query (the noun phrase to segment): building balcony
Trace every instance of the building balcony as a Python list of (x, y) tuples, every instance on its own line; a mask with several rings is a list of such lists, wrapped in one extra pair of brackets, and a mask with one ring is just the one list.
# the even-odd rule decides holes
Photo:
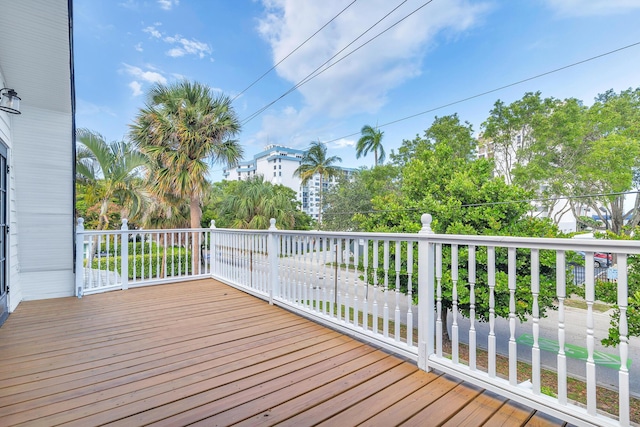
[[(79, 224), (76, 285), (78, 298), (24, 302), (0, 330), (6, 354), (1, 383), (0, 411), (5, 422), (49, 425), (69, 422), (84, 426), (112, 422), (123, 425), (200, 423), (204, 425), (256, 424), (397, 425), (580, 425), (621, 426), (638, 422), (636, 405), (630, 407), (637, 383), (636, 338), (629, 338), (626, 320), (629, 261), (640, 252), (635, 242), (441, 235), (430, 232), (430, 217), (425, 215), (420, 234), (346, 233), (222, 229), (86, 231)], [(618, 348), (603, 348), (599, 341), (609, 333), (609, 316), (596, 311), (595, 288), (606, 276), (615, 286), (619, 301)], [(584, 251), (583, 275), (584, 309), (569, 306), (567, 288), (576, 281), (570, 262), (575, 251)], [(613, 253), (617, 268), (598, 272), (594, 266), (594, 252)], [(583, 400), (572, 392), (575, 380), (582, 383)], [(603, 389), (618, 394), (615, 403), (602, 397)]]

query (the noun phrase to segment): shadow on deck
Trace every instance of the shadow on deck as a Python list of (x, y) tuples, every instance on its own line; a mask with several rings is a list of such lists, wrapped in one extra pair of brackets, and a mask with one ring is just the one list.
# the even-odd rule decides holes
[(71, 298), (23, 302), (0, 329), (0, 424), (69, 425), (87, 426), (104, 424), (128, 426), (155, 423), (167, 425), (263, 425), (280, 424), (298, 426), (319, 424), (388, 426), (401, 424), (422, 426), (537, 425), (565, 425), (560, 421), (449, 376), (419, 371), (415, 365), (210, 279)]

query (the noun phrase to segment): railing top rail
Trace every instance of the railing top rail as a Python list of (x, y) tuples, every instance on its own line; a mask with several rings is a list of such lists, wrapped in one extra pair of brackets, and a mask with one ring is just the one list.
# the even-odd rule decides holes
[[(360, 232), (328, 231), (310, 230), (277, 230), (273, 233), (283, 235), (307, 235), (317, 237), (340, 238), (348, 237), (349, 238), (366, 238), (372, 240), (387, 240), (418, 241), (420, 237), (416, 234), (410, 233), (382, 233)], [(223, 229), (217, 228), (211, 230), (214, 231), (229, 232), (234, 233), (241, 232), (253, 234), (260, 233), (268, 234), (271, 230), (249, 230)]]
[(124, 233), (132, 234), (155, 233), (172, 233), (187, 232), (191, 233), (196, 232), (209, 232), (215, 230), (208, 228), (199, 228), (195, 229), (187, 228), (180, 228), (178, 229), (135, 229), (123, 230), (119, 229), (115, 230), (84, 230), (79, 233), (86, 235), (105, 235), (126, 234)]
[(502, 247), (512, 247), (530, 249), (569, 250), (575, 251), (625, 253), (634, 254), (640, 254), (640, 242), (636, 241), (593, 239), (546, 238), (519, 237), (507, 236), (484, 236), (432, 234), (428, 235), (421, 235), (420, 238), (427, 239), (434, 243)]

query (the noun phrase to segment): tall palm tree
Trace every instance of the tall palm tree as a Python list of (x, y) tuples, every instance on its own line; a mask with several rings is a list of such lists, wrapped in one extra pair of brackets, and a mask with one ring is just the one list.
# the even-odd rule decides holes
[(320, 207), (318, 217), (318, 223), (322, 224), (323, 194), (323, 179), (339, 176), (341, 169), (333, 165), (343, 160), (339, 157), (335, 156), (327, 157), (327, 148), (325, 144), (318, 141), (311, 143), (308, 149), (302, 157), (300, 166), (294, 172), (294, 176), (300, 177), (302, 181), (302, 185), (306, 185), (316, 174), (319, 175), (319, 181), (320, 187), (319, 191)]
[(87, 185), (90, 189), (90, 195), (93, 199), (88, 204), (100, 204), (98, 229), (105, 229), (109, 227), (109, 220), (108, 211), (110, 206), (114, 204), (120, 208), (122, 217), (134, 217), (142, 212), (145, 198), (142, 176), (143, 169), (148, 165), (147, 158), (130, 144), (123, 142), (117, 142), (107, 143), (101, 134), (83, 128), (76, 131), (76, 138), (79, 143), (76, 154), (76, 180)]
[(374, 165), (376, 166), (384, 162), (385, 158), (385, 152), (381, 142), (384, 134), (384, 132), (379, 130), (376, 125), (376, 129), (369, 125), (365, 125), (361, 130), (361, 137), (358, 141), (356, 147), (356, 155), (359, 159), (362, 155), (366, 156), (370, 151), (374, 151)]
[[(168, 85), (156, 84), (148, 94), (147, 105), (141, 109), (131, 126), (131, 137), (139, 146), (142, 151), (150, 157), (153, 163), (150, 179), (155, 192), (168, 194), (189, 203), (191, 228), (199, 228), (202, 215), (201, 203), (208, 188), (207, 178), (211, 164), (222, 163), (232, 166), (242, 159), (243, 150), (238, 141), (231, 139), (240, 132), (240, 122), (231, 104), (231, 99), (223, 95), (213, 96), (210, 88), (206, 85), (186, 80)], [(197, 257), (198, 250), (193, 255)]]

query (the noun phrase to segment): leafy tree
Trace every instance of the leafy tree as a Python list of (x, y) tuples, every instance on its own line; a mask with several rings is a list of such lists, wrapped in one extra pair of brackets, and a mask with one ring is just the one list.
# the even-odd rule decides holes
[[(378, 211), (358, 218), (367, 231), (416, 232), (420, 230), (420, 215), (426, 211), (434, 216), (433, 229), (438, 233), (556, 237), (559, 231), (550, 221), (528, 217), (529, 203), (515, 201), (528, 199), (532, 193), (518, 186), (507, 184), (503, 177), (493, 177), (493, 165), (490, 160), (482, 159), (475, 160), (471, 154), (475, 147), (470, 124), (461, 124), (455, 115), (437, 119), (423, 136), (404, 143), (396, 157), (403, 165), (400, 192), (376, 195), (371, 202)], [(542, 251), (540, 270), (541, 289), (539, 300), (541, 312), (554, 306), (555, 288), (555, 253)], [(507, 251), (499, 248), (496, 252), (496, 315), (508, 317), (508, 302)], [(477, 263), (476, 314), (480, 320), (488, 319), (489, 300), (486, 268), (487, 256), (485, 247), (477, 250)], [(458, 284), (459, 310), (467, 316), (470, 304), (465, 260), (467, 248), (461, 248), (459, 269), (460, 279)], [(517, 292), (517, 315), (522, 318), (532, 311), (532, 295), (527, 286), (519, 286)], [(517, 254), (518, 266), (518, 279), (525, 283), (530, 279), (530, 258), (527, 250), (519, 250)], [(446, 325), (446, 309), (452, 309), (452, 283), (450, 275), (443, 276), (443, 320)], [(450, 263), (450, 248), (444, 251), (444, 264)]]
[(356, 145), (356, 157), (359, 158), (363, 155), (365, 156), (372, 150), (374, 154), (374, 166), (378, 166), (379, 162), (381, 165), (385, 159), (385, 152), (381, 142), (384, 134), (385, 133), (377, 128), (374, 128), (369, 125), (365, 125), (361, 130), (361, 136)]
[(356, 216), (358, 214), (369, 212), (373, 209), (372, 197), (376, 195), (390, 192), (399, 191), (400, 168), (394, 165), (382, 165), (369, 169), (361, 169), (357, 171), (349, 178), (343, 177), (337, 185), (329, 189), (325, 195), (324, 228), (328, 230), (339, 231), (364, 231)]
[(509, 184), (513, 182), (513, 172), (516, 165), (528, 163), (531, 151), (528, 149), (535, 140), (534, 132), (536, 124), (547, 115), (554, 101), (553, 99), (541, 99), (541, 92), (529, 93), (524, 94), (522, 99), (507, 105), (502, 100), (497, 100), (486, 121), (482, 124), (483, 138), (488, 139), (493, 145), (496, 170)]
[(76, 156), (76, 178), (79, 204), (86, 212), (97, 211), (97, 221), (96, 225), (98, 229), (108, 229), (112, 223), (114, 211), (119, 209), (121, 217), (135, 218), (142, 213), (144, 201), (144, 188), (141, 174), (148, 164), (146, 157), (129, 144), (125, 142), (117, 142), (107, 143), (100, 134), (83, 128), (77, 130), (76, 135), (78, 146)]
[(320, 209), (318, 217), (318, 223), (322, 225), (323, 195), (323, 180), (338, 176), (342, 173), (341, 169), (335, 166), (335, 162), (342, 162), (341, 158), (336, 156), (327, 157), (327, 146), (319, 141), (317, 142), (312, 142), (307, 150), (302, 157), (300, 165), (294, 172), (294, 176), (300, 177), (302, 181), (302, 185), (306, 185), (317, 174), (320, 178), (319, 187)]
[(295, 191), (285, 186), (272, 184), (259, 175), (246, 180), (231, 182), (224, 187), (222, 196), (219, 203), (219, 217), (222, 226), (243, 229), (267, 229), (270, 225), (270, 219), (275, 217), (277, 226), (281, 229), (308, 229), (311, 223), (311, 218), (299, 209)]
[(131, 126), (131, 137), (152, 160), (152, 167), (150, 177), (152, 192), (157, 195), (166, 195), (189, 203), (191, 229), (200, 227), (202, 212), (201, 208), (204, 195), (208, 187), (207, 177), (212, 164), (224, 163), (230, 166), (234, 165), (242, 158), (243, 150), (239, 143), (232, 138), (240, 132), (240, 122), (231, 104), (230, 98), (223, 95), (213, 96), (210, 88), (206, 85), (185, 80), (171, 85), (156, 84), (148, 94), (147, 105), (141, 109)]

